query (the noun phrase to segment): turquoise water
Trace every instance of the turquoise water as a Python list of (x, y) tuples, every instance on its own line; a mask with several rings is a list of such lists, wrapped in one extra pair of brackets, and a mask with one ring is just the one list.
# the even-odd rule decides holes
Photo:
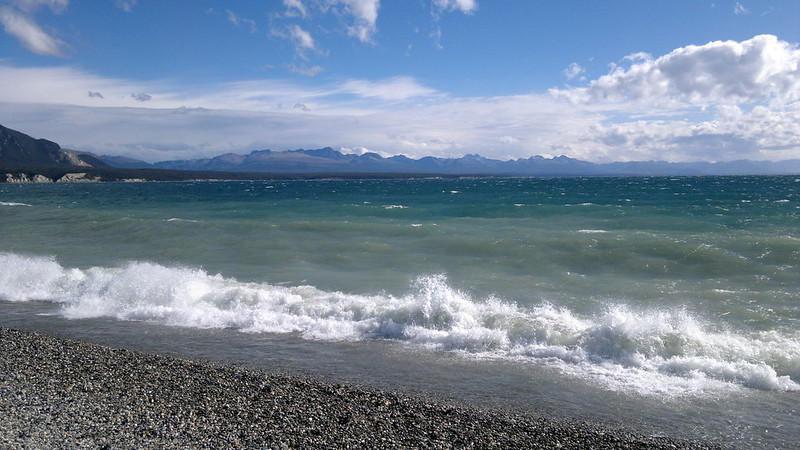
[(794, 177), (688, 177), (650, 178), (348, 180), (36, 185), (0, 184), (0, 324), (60, 331), (71, 335), (144, 348), (315, 373), (367, 383), (436, 392), (533, 411), (545, 411), (637, 426), (649, 432), (710, 439), (742, 447), (790, 447), (800, 420), (795, 409), (800, 396), (800, 184)]

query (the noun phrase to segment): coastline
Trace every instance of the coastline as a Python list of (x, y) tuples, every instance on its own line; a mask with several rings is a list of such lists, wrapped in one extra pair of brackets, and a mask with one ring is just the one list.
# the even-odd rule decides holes
[(0, 327), (0, 442), (2, 448), (56, 447), (115, 448), (189, 447), (194, 448), (630, 448), (712, 448), (703, 442), (683, 442), (585, 423), (523, 415), (432, 400), (423, 397), (322, 381), (310, 378), (114, 348)]

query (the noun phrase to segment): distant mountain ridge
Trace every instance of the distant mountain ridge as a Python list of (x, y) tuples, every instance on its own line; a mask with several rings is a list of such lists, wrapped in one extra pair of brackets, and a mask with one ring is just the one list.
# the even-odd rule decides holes
[[(376, 153), (346, 154), (328, 147), (310, 150), (303, 149), (284, 151), (258, 150), (245, 155), (229, 153), (210, 158), (187, 160), (164, 161), (142, 167), (155, 167), (175, 170), (238, 171), (280, 173), (382, 173), (514, 176), (638, 176), (792, 174), (800, 173), (800, 160), (789, 160), (776, 162), (747, 160), (713, 163), (672, 163), (660, 161), (636, 162), (593, 163), (562, 156), (547, 158), (540, 156), (505, 161), (486, 158), (472, 153), (460, 158), (440, 158), (431, 156), (415, 159), (401, 155), (384, 158)], [(108, 164), (113, 164), (112, 160), (104, 159)]]
[(57, 167), (72, 171), (81, 168), (134, 170), (147, 168), (149, 177), (153, 178), (153, 171), (227, 172), (239, 178), (245, 174), (264, 174), (321, 175), (360, 175), (377, 174), (477, 176), (639, 176), (800, 174), (800, 160), (788, 160), (775, 162), (746, 160), (714, 163), (672, 163), (660, 161), (636, 162), (593, 163), (562, 156), (548, 158), (537, 156), (506, 161), (487, 158), (476, 154), (468, 154), (460, 158), (442, 158), (430, 156), (415, 159), (400, 155), (387, 157), (371, 152), (360, 154), (343, 153), (330, 147), (282, 151), (258, 150), (245, 154), (228, 153), (210, 158), (164, 161), (153, 164), (121, 156), (99, 156), (89, 153), (64, 150), (54, 142), (43, 139), (37, 139), (0, 125), (0, 168), (16, 168)]
[(571, 175), (579, 171), (591, 169), (595, 165), (563, 156), (550, 159), (539, 157), (509, 161), (495, 160), (472, 154), (459, 158), (440, 158), (431, 156), (415, 159), (400, 155), (385, 158), (376, 153), (346, 154), (328, 147), (318, 149), (303, 149), (284, 151), (258, 150), (245, 155), (230, 153), (210, 158), (156, 162), (153, 167), (169, 169), (217, 171), (245, 171), (283, 173), (396, 173), (462, 175)]

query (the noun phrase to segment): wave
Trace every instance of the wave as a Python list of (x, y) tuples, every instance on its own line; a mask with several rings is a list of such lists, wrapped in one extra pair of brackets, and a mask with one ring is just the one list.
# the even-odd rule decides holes
[(148, 262), (132, 262), (120, 267), (65, 268), (52, 258), (0, 252), (0, 299), (13, 302), (42, 301), (57, 303), (63, 316), (70, 319), (103, 317), (150, 322), (181, 327), (234, 329), (246, 333), (296, 333), (305, 339), (333, 341), (394, 340), (433, 351), (458, 352), (471, 357), (508, 359), (549, 365), (574, 376), (595, 381), (615, 390), (633, 390), (642, 394), (665, 395), (697, 394), (720, 388), (742, 387), (781, 391), (800, 391), (800, 340), (773, 330), (748, 334), (722, 329), (691, 315), (685, 310), (634, 310), (624, 305), (611, 305), (601, 314), (581, 316), (562, 306), (546, 303), (527, 308), (493, 297), (477, 299), (449, 285), (444, 275), (418, 276), (405, 296), (352, 294), (320, 290), (312, 286), (290, 286), (242, 282), (189, 267), (170, 267)]
[(24, 203), (14, 202), (4, 202), (0, 201), (0, 206), (22, 206), (31, 207), (32, 205)]

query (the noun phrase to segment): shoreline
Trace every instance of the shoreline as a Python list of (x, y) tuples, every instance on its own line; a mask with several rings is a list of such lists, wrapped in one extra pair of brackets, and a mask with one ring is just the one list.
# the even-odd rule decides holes
[(323, 381), (314, 378), (126, 350), (0, 327), (0, 448), (56, 447), (115, 448), (189, 447), (200, 448), (554, 448), (715, 448), (703, 442), (685, 442), (618, 429), (604, 429), (601, 425), (532, 416), (436, 400), (420, 396)]

